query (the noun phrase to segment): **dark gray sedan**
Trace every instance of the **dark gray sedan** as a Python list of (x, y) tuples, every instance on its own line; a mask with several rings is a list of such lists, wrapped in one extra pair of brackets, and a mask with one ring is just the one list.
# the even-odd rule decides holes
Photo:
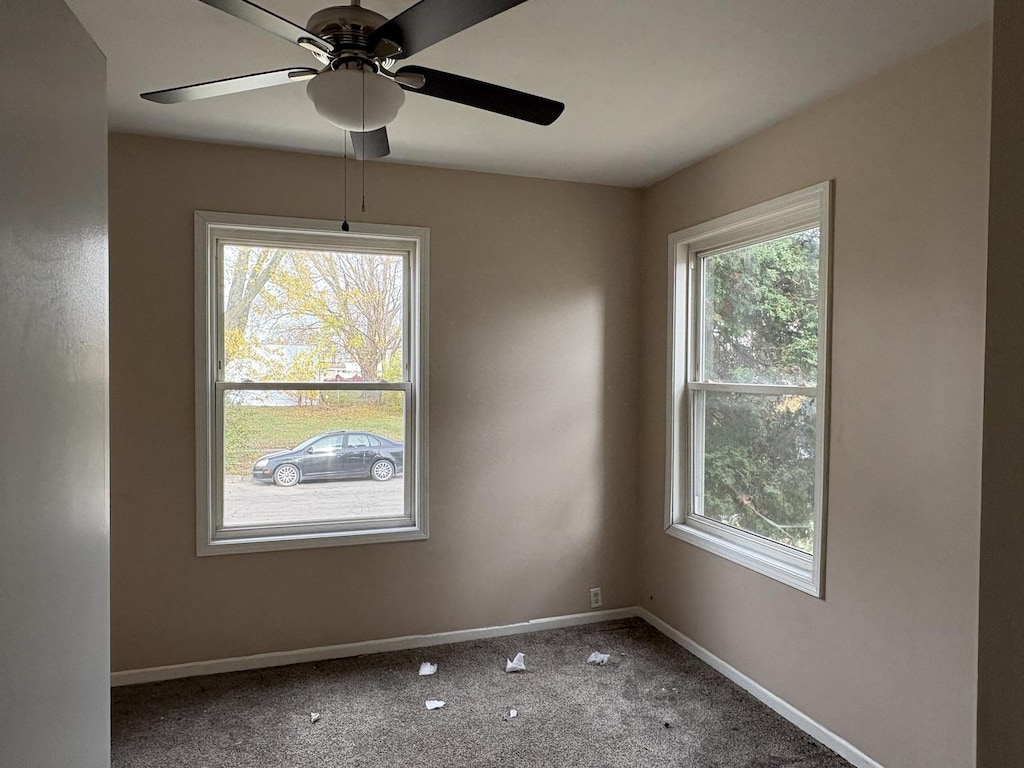
[(290, 450), (280, 451), (261, 457), (254, 465), (252, 475), (255, 480), (270, 481), (279, 486), (289, 487), (306, 480), (323, 479), (368, 478), (385, 482), (403, 471), (404, 444), (375, 434), (362, 432), (334, 431), (312, 437)]

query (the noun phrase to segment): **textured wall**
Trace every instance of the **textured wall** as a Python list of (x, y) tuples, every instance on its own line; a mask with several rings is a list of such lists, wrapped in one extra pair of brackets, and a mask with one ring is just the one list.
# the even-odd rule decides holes
[[(985, 27), (964, 35), (802, 113), (647, 190), (643, 202), (643, 424), (640, 441), (649, 450), (640, 475), (640, 604), (890, 768), (973, 765), (985, 302), (991, 28)], [(663, 533), (667, 260), (666, 237), (669, 233), (828, 178), (835, 178), (834, 230), (831, 449), (825, 598), (822, 602)]]
[[(500, 624), (589, 610), (588, 588), (602, 585), (607, 608), (633, 605), (636, 591), (635, 494), (639, 191), (384, 164), (367, 166), (368, 213), (358, 220), (430, 227), (430, 539), (426, 541), (197, 558), (195, 554), (193, 363), (193, 211), (197, 209), (318, 218), (340, 218), (341, 190), (324, 184), (341, 179), (340, 158), (114, 135), (111, 144), (111, 405), (112, 651), (115, 670)], [(358, 169), (349, 167), (350, 203), (358, 200)]]
[[(109, 687), (107, 435), (106, 61), (61, 0), (41, 0), (33, 3), (0, 2), (0, 105), (0, 380), (0, 765), (4, 768), (103, 768), (109, 765)], [(61, 43), (48, 49), (45, 65), (40, 66), (39, 29)]]

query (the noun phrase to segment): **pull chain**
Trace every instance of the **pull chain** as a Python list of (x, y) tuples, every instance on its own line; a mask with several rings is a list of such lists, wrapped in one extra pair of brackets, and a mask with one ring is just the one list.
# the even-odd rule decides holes
[(347, 159), (348, 131), (343, 129), (343, 209), (343, 221), (341, 227), (343, 231), (348, 232), (350, 228), (347, 217)]
[(362, 73), (361, 86), (362, 86), (361, 101), (362, 99), (361, 108), (362, 127), (363, 139), (363, 152), (360, 165), (361, 187), (361, 209), (362, 213), (366, 213), (365, 184), (366, 141), (365, 122), (365, 91), (366, 73), (364, 69)]

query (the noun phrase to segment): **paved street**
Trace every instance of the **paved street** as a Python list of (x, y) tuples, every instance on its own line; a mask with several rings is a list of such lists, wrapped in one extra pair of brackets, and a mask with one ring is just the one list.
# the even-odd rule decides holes
[(246, 476), (231, 475), (225, 479), (225, 525), (232, 525), (303, 522), (365, 517), (398, 516), (403, 513), (404, 482), (402, 476), (383, 483), (368, 479), (307, 482), (288, 488), (257, 482)]

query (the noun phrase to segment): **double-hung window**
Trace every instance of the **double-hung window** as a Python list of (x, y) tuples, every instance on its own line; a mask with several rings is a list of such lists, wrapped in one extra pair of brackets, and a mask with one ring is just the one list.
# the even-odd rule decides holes
[(427, 229), (356, 224), (344, 232), (338, 222), (196, 212), (197, 552), (211, 554), (425, 538), (426, 534), (426, 321)]
[(813, 595), (823, 596), (827, 422), (828, 281), (831, 185), (829, 181), (669, 236), (671, 292), (666, 532)]

